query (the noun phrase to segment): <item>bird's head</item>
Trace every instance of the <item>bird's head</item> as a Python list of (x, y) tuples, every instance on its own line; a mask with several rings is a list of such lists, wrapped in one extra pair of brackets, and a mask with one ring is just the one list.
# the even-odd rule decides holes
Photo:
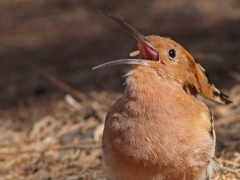
[(96, 69), (108, 66), (122, 64), (132, 64), (135, 68), (140, 66), (150, 68), (155, 71), (156, 71), (159, 76), (166, 76), (176, 81), (181, 84), (186, 93), (193, 95), (199, 94), (204, 97), (208, 99), (222, 104), (226, 104), (231, 103), (228, 96), (219, 91), (209, 80), (204, 68), (198, 63), (194, 59), (183, 47), (174, 41), (169, 38), (162, 37), (154, 35), (149, 36), (145, 37), (125, 22), (121, 20), (115, 16), (111, 14), (106, 12), (102, 12), (117, 22), (130, 32), (138, 42), (138, 50), (130, 54), (130, 56), (139, 56), (139, 59), (124, 59), (108, 62), (101, 65), (95, 67), (94, 69)]

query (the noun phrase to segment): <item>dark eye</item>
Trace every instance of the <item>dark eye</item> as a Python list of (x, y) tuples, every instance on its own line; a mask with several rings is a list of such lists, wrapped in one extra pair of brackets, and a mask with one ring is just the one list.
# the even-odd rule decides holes
[(170, 49), (168, 53), (171, 58), (175, 58), (176, 56), (176, 51), (174, 49)]

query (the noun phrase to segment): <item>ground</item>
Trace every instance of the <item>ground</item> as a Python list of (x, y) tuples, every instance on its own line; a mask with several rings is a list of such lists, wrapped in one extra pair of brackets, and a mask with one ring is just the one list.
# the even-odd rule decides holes
[[(124, 80), (123, 76), (126, 71), (126, 66), (119, 66), (92, 71), (93, 67), (107, 61), (130, 57), (129, 53), (137, 48), (135, 40), (122, 28), (110, 19), (99, 13), (99, 10), (106, 10), (113, 13), (133, 26), (144, 35), (156, 34), (173, 38), (187, 49), (204, 67), (210, 75), (210, 79), (225, 93), (229, 95), (233, 103), (226, 106), (219, 105), (206, 101), (215, 116), (215, 126), (217, 138), (216, 160), (225, 167), (240, 171), (240, 65), (240, 2), (236, 0), (197, 0), (193, 1), (187, 0), (172, 1), (162, 0), (137, 1), (117, 0), (112, 1), (102, 0), (97, 1), (91, 0), (40, 0), (36, 1), (24, 0), (9, 0), (0, 2), (0, 102), (0, 175), (0, 179), (8, 180), (23, 179), (56, 180), (65, 179), (70, 180), (81, 179), (85, 180), (94, 179), (107, 179), (106, 171), (102, 160), (101, 139), (103, 124), (107, 110), (121, 95), (124, 89)], [(240, 176), (223, 170), (214, 179), (240, 179)]]

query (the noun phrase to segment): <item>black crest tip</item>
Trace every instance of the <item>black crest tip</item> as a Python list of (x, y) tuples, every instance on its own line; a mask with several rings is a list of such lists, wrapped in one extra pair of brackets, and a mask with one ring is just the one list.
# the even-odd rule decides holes
[(220, 98), (224, 104), (227, 104), (234, 103), (228, 99), (230, 97), (225, 94), (221, 92), (220, 91), (219, 97), (220, 95)]

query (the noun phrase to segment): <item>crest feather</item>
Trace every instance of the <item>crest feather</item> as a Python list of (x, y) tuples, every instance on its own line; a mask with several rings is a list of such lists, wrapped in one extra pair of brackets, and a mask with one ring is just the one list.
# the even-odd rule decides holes
[(188, 81), (186, 88), (185, 86), (186, 92), (187, 92), (194, 95), (199, 94), (205, 98), (210, 100), (216, 102), (223, 104), (228, 104), (233, 102), (228, 99), (229, 97), (223, 93), (218, 89), (216, 87), (209, 79), (209, 77), (204, 68), (185, 50), (187, 57), (190, 62), (195, 64), (194, 68), (191, 70), (193, 70), (192, 74), (191, 81)]

